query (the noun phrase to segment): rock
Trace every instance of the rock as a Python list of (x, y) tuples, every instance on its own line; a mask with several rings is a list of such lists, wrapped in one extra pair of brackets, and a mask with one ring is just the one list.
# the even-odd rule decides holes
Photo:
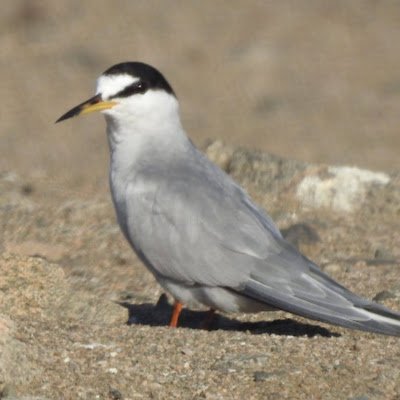
[(311, 226), (305, 223), (299, 223), (290, 226), (287, 228), (280, 230), (285, 239), (289, 242), (295, 247), (299, 248), (301, 244), (312, 244), (318, 242), (320, 239), (318, 234), (316, 230)]
[(109, 392), (109, 396), (110, 400), (123, 400), (123, 397), (121, 393), (118, 389), (112, 388), (110, 388)]
[(216, 140), (207, 145), (205, 151), (209, 159), (216, 164), (222, 169), (227, 172), (229, 172), (231, 159), (234, 151), (233, 147), (225, 145), (222, 141)]
[(330, 275), (334, 275), (338, 273), (342, 270), (342, 266), (336, 263), (329, 263), (323, 268), (324, 272), (325, 272)]
[(310, 170), (299, 184), (297, 188), (296, 196), (305, 207), (316, 208), (328, 208), (338, 212), (352, 212), (359, 208), (365, 200), (368, 189), (374, 186), (377, 188), (383, 187), (389, 183), (390, 178), (386, 173), (377, 172), (351, 167), (344, 166), (342, 167), (328, 167), (316, 172)]
[(253, 374), (253, 378), (255, 382), (261, 382), (267, 380), (270, 375), (264, 371), (255, 371)]
[(374, 254), (374, 258), (378, 260), (393, 260), (394, 258), (394, 257), (391, 251), (385, 248), (381, 247), (380, 247), (376, 249)]
[(268, 198), (267, 207), (273, 207), (275, 202), (283, 201), (289, 205), (295, 201), (306, 209), (315, 210), (319, 209), (341, 214), (353, 213), (359, 210), (365, 205), (372, 202), (378, 208), (385, 204), (389, 211), (393, 213), (399, 212), (400, 184), (400, 178), (395, 174), (390, 175), (382, 172), (376, 172), (349, 166), (320, 166), (308, 164), (294, 160), (288, 160), (278, 156), (257, 151), (240, 148), (235, 149), (218, 141), (213, 141), (206, 148), (206, 152), (210, 159), (227, 171), (240, 183), (246, 187), (250, 186)]
[(288, 160), (275, 155), (242, 148), (238, 148), (233, 152), (230, 164), (230, 173), (242, 184), (250, 183), (255, 188), (262, 193), (271, 193), (275, 197), (287, 188), (290, 188), (302, 174), (307, 164), (294, 160)]
[(383, 290), (375, 295), (373, 298), (373, 300), (377, 302), (381, 302), (388, 299), (396, 298), (396, 295), (392, 292), (388, 290)]

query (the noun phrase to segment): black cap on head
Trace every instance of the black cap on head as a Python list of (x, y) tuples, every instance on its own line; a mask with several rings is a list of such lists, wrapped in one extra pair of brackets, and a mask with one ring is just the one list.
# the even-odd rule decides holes
[(115, 65), (106, 70), (103, 74), (108, 76), (122, 74), (127, 74), (139, 78), (141, 82), (145, 85), (146, 89), (156, 89), (164, 90), (169, 93), (175, 96), (175, 94), (172, 88), (168, 82), (164, 77), (158, 70), (151, 66), (147, 64), (139, 62), (124, 62)]

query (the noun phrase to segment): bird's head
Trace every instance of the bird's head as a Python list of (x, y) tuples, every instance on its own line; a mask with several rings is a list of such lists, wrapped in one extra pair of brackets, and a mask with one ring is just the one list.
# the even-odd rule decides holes
[(165, 115), (177, 114), (178, 108), (178, 104), (174, 91), (162, 74), (156, 69), (149, 65), (138, 62), (124, 62), (113, 66), (108, 69), (98, 78), (97, 82), (96, 95), (75, 107), (70, 110), (59, 118), (56, 122), (60, 122), (73, 117), (97, 111), (101, 111), (107, 118), (121, 123), (126, 121), (130, 123), (140, 120), (150, 121), (161, 118)]

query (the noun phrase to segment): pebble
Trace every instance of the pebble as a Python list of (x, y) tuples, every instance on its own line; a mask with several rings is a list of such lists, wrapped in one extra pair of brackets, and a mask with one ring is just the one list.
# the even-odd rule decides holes
[(261, 382), (267, 380), (268, 378), (271, 374), (268, 373), (264, 371), (255, 371), (253, 375), (253, 378), (254, 382)]
[(323, 269), (325, 273), (329, 274), (333, 274), (338, 273), (341, 271), (341, 266), (339, 264), (335, 263), (331, 263), (331, 264), (326, 265)]
[(108, 394), (110, 399), (113, 400), (122, 400), (123, 398), (122, 394), (121, 393), (118, 389), (114, 388), (110, 388)]
[(114, 375), (118, 373), (118, 369), (116, 368), (109, 368), (108, 371), (109, 373), (114, 374)]
[(392, 292), (388, 290), (383, 290), (375, 295), (373, 298), (374, 301), (379, 302), (389, 299), (396, 298), (396, 295)]

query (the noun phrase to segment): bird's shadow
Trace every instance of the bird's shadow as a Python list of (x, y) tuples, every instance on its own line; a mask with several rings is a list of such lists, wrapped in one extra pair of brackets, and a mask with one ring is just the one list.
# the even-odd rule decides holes
[[(329, 337), (337, 337), (341, 335), (330, 331), (324, 327), (299, 322), (292, 319), (280, 319), (272, 321), (248, 322), (244, 322), (218, 314), (217, 313), (206, 330), (242, 331), (246, 331), (252, 334), (263, 334), (289, 336), (303, 336), (312, 337), (316, 336)], [(120, 305), (128, 309), (129, 316), (127, 324), (130, 325), (167, 326), (172, 313), (173, 306), (169, 303), (165, 294), (162, 294), (156, 304), (147, 303), (137, 304), (133, 304), (126, 302), (119, 302)], [(207, 316), (207, 312), (201, 311), (194, 311), (187, 309), (183, 309), (179, 319), (179, 328), (204, 329), (203, 323)]]

